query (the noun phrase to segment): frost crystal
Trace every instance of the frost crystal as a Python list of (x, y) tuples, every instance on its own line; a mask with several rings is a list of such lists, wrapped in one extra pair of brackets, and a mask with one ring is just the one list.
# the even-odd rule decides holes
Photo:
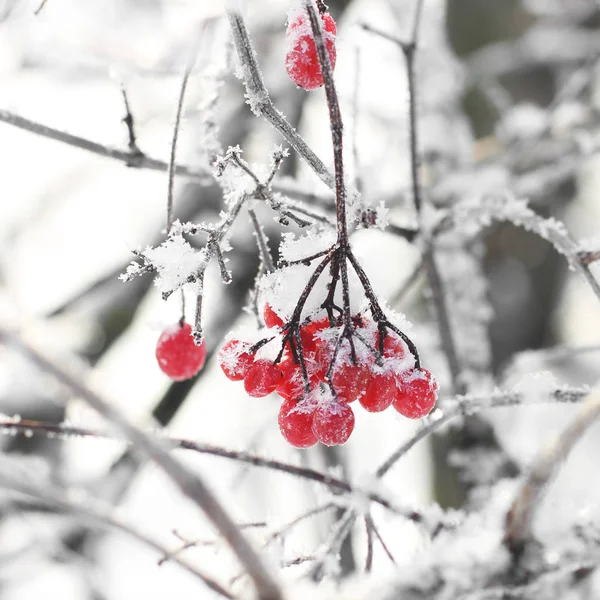
[(145, 258), (149, 261), (158, 273), (154, 283), (162, 293), (171, 293), (185, 284), (194, 282), (198, 274), (205, 265), (207, 260), (205, 249), (197, 251), (179, 234), (169, 238), (159, 246), (155, 248), (147, 248), (144, 253)]

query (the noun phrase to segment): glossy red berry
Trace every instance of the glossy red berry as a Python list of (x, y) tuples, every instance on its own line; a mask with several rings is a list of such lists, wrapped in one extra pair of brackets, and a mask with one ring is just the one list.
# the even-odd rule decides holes
[(278, 365), (274, 364), (269, 360), (265, 359), (260, 359), (255, 361), (245, 374), (244, 385), (246, 392), (253, 397), (264, 397), (276, 390), (282, 379), (282, 373)]
[(439, 386), (437, 382), (430, 372), (425, 369), (411, 371), (409, 375), (397, 382), (398, 390), (393, 406), (399, 413), (408, 418), (415, 419), (420, 418), (428, 414), (434, 406), (437, 400)]
[(267, 328), (277, 328), (281, 327), (284, 323), (282, 319), (278, 315), (269, 304), (266, 304), (263, 311), (263, 317), (265, 324)]
[(278, 419), (278, 424), (283, 437), (292, 445), (299, 448), (305, 448), (310, 447), (316, 444), (318, 440), (312, 430), (314, 411), (307, 405), (290, 399), (283, 402), (280, 408)]
[(349, 364), (343, 364), (335, 367), (332, 378), (332, 382), (338, 399), (347, 402), (351, 402), (363, 396), (372, 377), (371, 371), (366, 366)]
[(390, 374), (384, 374), (374, 373), (371, 378), (364, 394), (359, 400), (361, 405), (369, 412), (380, 412), (388, 408), (393, 402), (397, 398), (398, 390), (396, 386), (396, 380), (394, 376)]
[(192, 336), (192, 329), (189, 323), (177, 323), (163, 330), (157, 342), (155, 355), (161, 370), (174, 381), (180, 381), (188, 379), (194, 376), (203, 368), (206, 358), (206, 345), (204, 340), (200, 345), (196, 345)]
[(354, 414), (352, 408), (346, 403), (332, 400), (318, 406), (314, 414), (312, 429), (314, 434), (320, 442), (328, 446), (340, 445), (346, 442), (349, 438), (354, 428), (355, 420)]
[(243, 380), (247, 372), (254, 362), (254, 356), (247, 351), (252, 347), (250, 343), (235, 339), (231, 339), (221, 349), (218, 354), (218, 362), (223, 372), (230, 380), (237, 381)]
[[(301, 12), (289, 20), (286, 33), (289, 44), (285, 62), (286, 70), (291, 80), (297, 85), (306, 90), (313, 90), (323, 85), (323, 80), (314, 39), (309, 18), (307, 12)], [(323, 13), (321, 17), (326, 49), (333, 70), (336, 60), (336, 51), (335, 44), (336, 26), (333, 19), (329, 13)]]
[[(405, 342), (395, 333), (388, 330), (385, 335), (384, 342), (384, 349), (383, 356), (386, 358), (391, 358), (402, 359), (406, 356)], [(376, 348), (379, 352), (380, 337), (380, 333), (377, 333), (376, 340)]]

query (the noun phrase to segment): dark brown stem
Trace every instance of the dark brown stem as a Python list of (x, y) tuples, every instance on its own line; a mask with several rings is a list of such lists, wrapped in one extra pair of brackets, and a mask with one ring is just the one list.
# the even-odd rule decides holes
[(323, 78), (328, 108), (334, 156), (334, 167), (338, 244), (343, 248), (349, 247), (346, 214), (346, 191), (344, 179), (343, 148), (343, 125), (336, 88), (333, 78), (333, 72), (327, 51), (323, 35), (321, 19), (310, 0), (305, 0), (305, 6), (307, 10), (315, 43), (320, 66)]
[[(374, 492), (369, 492), (331, 475), (312, 469), (284, 463), (270, 458), (266, 458), (244, 451), (229, 450), (221, 447), (178, 438), (163, 438), (167, 449), (181, 449), (235, 461), (255, 467), (268, 469), (313, 482), (338, 492), (365, 494), (372, 501), (386, 508), (392, 512), (415, 522), (422, 522), (423, 518), (418, 513), (398, 507), (390, 503), (388, 499)], [(0, 433), (14, 434), (16, 432), (71, 437), (73, 436), (97, 439), (113, 439), (121, 442), (125, 441), (121, 437), (104, 431), (99, 431), (73, 426), (21, 419), (17, 420), (2, 418), (0, 422)]]

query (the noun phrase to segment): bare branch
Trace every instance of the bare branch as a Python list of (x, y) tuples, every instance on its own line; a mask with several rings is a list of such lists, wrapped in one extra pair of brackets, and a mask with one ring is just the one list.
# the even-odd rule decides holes
[[(516, 406), (527, 403), (527, 399), (520, 393), (513, 391), (498, 391), (488, 396), (474, 395), (459, 396), (448, 402), (448, 408), (438, 409), (429, 416), (429, 422), (425, 425), (408, 440), (397, 449), (376, 471), (376, 477), (382, 477), (393, 467), (395, 463), (419, 442), (454, 418), (461, 416), (465, 416), (491, 408), (510, 406)], [(581, 402), (590, 390), (586, 388), (579, 388), (563, 387), (555, 390), (548, 398), (548, 402), (571, 403)]]

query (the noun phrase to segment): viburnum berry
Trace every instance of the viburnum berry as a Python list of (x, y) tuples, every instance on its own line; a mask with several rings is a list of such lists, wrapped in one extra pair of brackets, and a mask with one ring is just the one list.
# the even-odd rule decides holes
[[(387, 331), (384, 339), (383, 350), (384, 348), (383, 355), (386, 358), (404, 359), (406, 353), (405, 348), (405, 342), (393, 332)], [(379, 352), (380, 344), (380, 335), (378, 331), (376, 338), (376, 348)]]
[(366, 392), (372, 373), (366, 366), (349, 364), (343, 364), (335, 367), (332, 377), (332, 382), (338, 399), (347, 402), (351, 402), (361, 397)]
[(283, 437), (292, 445), (299, 448), (305, 448), (310, 447), (316, 444), (318, 440), (312, 430), (313, 422), (314, 409), (307, 404), (299, 403), (293, 399), (288, 399), (283, 402), (280, 408), (278, 419), (278, 424)]
[(349, 404), (335, 400), (331, 400), (320, 404), (315, 411), (314, 415), (312, 428), (313, 432), (319, 441), (327, 446), (331, 446), (343, 444), (348, 440), (354, 428), (355, 423), (355, 419), (353, 411)]
[(436, 380), (427, 369), (415, 370), (405, 378), (398, 380), (397, 384), (398, 390), (393, 406), (399, 413), (408, 418), (415, 419), (420, 418), (428, 414), (436, 403), (439, 386)]
[(267, 328), (277, 328), (281, 327), (284, 323), (282, 319), (278, 315), (269, 304), (266, 304), (263, 311), (263, 317), (265, 324)]
[(160, 369), (174, 381), (182, 381), (190, 378), (197, 374), (204, 366), (206, 358), (206, 345), (204, 341), (199, 345), (195, 345), (191, 325), (185, 322), (175, 324), (166, 328), (161, 334), (157, 342), (155, 354)]
[[(289, 43), (285, 61), (286, 70), (291, 80), (297, 85), (306, 90), (313, 90), (323, 85), (323, 78), (318, 58), (316, 46), (312, 31), (308, 14), (304, 11), (293, 16), (288, 22), (286, 35)], [(325, 11), (321, 16), (325, 45), (332, 69), (335, 67), (336, 57), (335, 39), (336, 31), (336, 25), (330, 14)]]
[(254, 356), (249, 353), (252, 344), (236, 339), (231, 339), (221, 349), (218, 354), (218, 362), (226, 377), (233, 381), (239, 381), (243, 379), (254, 361)]
[(246, 373), (244, 379), (244, 386), (247, 393), (253, 397), (264, 397), (276, 390), (282, 379), (282, 373), (278, 365), (274, 364), (270, 360), (264, 359), (258, 359), (252, 364)]
[(380, 374), (378, 373), (373, 375), (369, 382), (364, 395), (360, 397), (359, 402), (368, 412), (380, 412), (388, 408), (393, 402), (397, 398), (398, 392), (396, 385), (396, 378), (390, 374)]

